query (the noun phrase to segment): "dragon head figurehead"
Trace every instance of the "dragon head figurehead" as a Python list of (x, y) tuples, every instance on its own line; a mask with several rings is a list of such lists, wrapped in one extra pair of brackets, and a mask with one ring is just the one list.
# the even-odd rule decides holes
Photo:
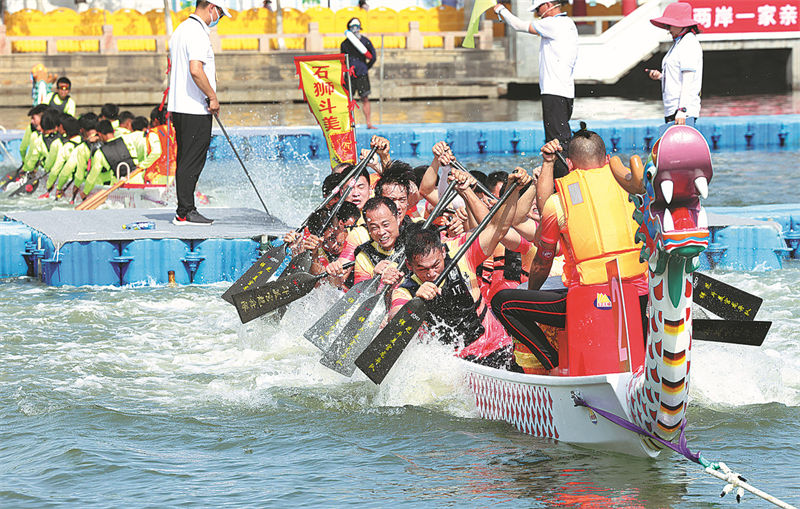
[(676, 257), (686, 260), (686, 272), (693, 272), (699, 264), (698, 255), (707, 247), (709, 234), (707, 214), (699, 201), (707, 197), (709, 184), (713, 174), (709, 147), (702, 135), (693, 127), (676, 125), (669, 128), (655, 144), (645, 164), (636, 155), (631, 160), (631, 169), (626, 168), (617, 157), (613, 158), (611, 166), (618, 183), (631, 194), (631, 198), (636, 206), (634, 217), (640, 225), (636, 240), (643, 242), (642, 259), (648, 261), (651, 270), (656, 274), (663, 273), (669, 258)]

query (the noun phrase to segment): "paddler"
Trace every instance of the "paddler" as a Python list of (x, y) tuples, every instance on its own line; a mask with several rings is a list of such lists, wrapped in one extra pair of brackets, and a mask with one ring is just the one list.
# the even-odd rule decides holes
[[(638, 226), (632, 217), (634, 205), (628, 201), (628, 195), (616, 182), (610, 170), (604, 142), (596, 133), (582, 129), (575, 134), (569, 145), (568, 163), (572, 169), (568, 175), (557, 180), (556, 185), (557, 192), (547, 199), (544, 206), (538, 239), (535, 243), (537, 251), (529, 271), (528, 290), (501, 290), (492, 300), (492, 310), (509, 333), (535, 356), (547, 371), (558, 366), (558, 352), (548, 341), (538, 323), (564, 329), (566, 321), (566, 301), (569, 290), (581, 285), (601, 284), (607, 281), (605, 260), (618, 259), (622, 280), (635, 284), (640, 298), (640, 310), (644, 322), (647, 302), (647, 264), (639, 261), (640, 246), (635, 245), (634, 236)], [(541, 286), (548, 276), (559, 245), (566, 257), (562, 280), (566, 288), (562, 290), (540, 291)], [(561, 145), (555, 138), (542, 147), (543, 160), (541, 180), (552, 180), (553, 165)], [(602, 211), (601, 216), (592, 211)]]
[(70, 97), (71, 86), (71, 82), (68, 77), (63, 76), (58, 78), (56, 85), (56, 92), (52, 92), (45, 97), (43, 104), (49, 107), (55, 108), (59, 111), (75, 117), (76, 111), (76, 102)]
[(368, 73), (370, 68), (376, 63), (377, 54), (373, 45), (369, 39), (361, 34), (362, 25), (358, 18), (352, 18), (347, 22), (346, 39), (340, 44), (340, 50), (349, 57), (349, 65), (354, 69), (355, 77), (351, 77), (348, 81), (351, 100), (356, 100), (354, 92), (357, 92), (362, 105), (368, 129), (376, 129), (371, 122), (371, 109), (369, 97), (371, 91)]
[(56, 186), (57, 195), (70, 179), (72, 174), (66, 174), (62, 180), (61, 173), (71, 154), (77, 146), (81, 144), (80, 126), (77, 119), (63, 113), (60, 119), (61, 126), (63, 133), (62, 143), (54, 162), (46, 183), (47, 189), (51, 189)]
[[(510, 227), (513, 220), (520, 189), (531, 182), (531, 178), (522, 168), (517, 168), (509, 177), (509, 181), (520, 183), (499, 212), (495, 215), (440, 287), (433, 283), (443, 271), (450, 257), (462, 246), (468, 236), (464, 235), (443, 244), (440, 235), (434, 228), (424, 229), (410, 227), (405, 240), (405, 252), (411, 276), (393, 290), (390, 317), (414, 296), (430, 301), (428, 321), (444, 326), (448, 333), (437, 338), (444, 343), (462, 343), (466, 346), (459, 351), (459, 356), (479, 363), (500, 367), (508, 363), (511, 353), (510, 342), (482, 299), (478, 288), (475, 273), (476, 269), (493, 251)], [(449, 178), (458, 180), (457, 190), (464, 196), (471, 191), (469, 175), (463, 172), (454, 172)]]
[[(137, 168), (149, 168), (161, 155), (161, 146), (156, 133), (148, 133), (142, 130), (138, 130), (116, 137), (113, 127), (109, 121), (101, 121), (97, 129), (103, 143), (92, 155), (91, 168), (87, 176), (81, 194), (84, 198), (93, 190), (96, 185), (107, 185), (115, 183), (119, 178), (125, 178)], [(137, 124), (148, 123), (143, 117)]]
[(86, 178), (87, 172), (92, 155), (99, 147), (102, 143), (97, 132), (97, 119), (96, 115), (87, 113), (81, 116), (78, 122), (80, 128), (81, 142), (77, 144), (70, 153), (59, 172), (57, 184), (57, 194), (59, 190), (66, 191), (65, 187), (68, 181), (72, 180), (75, 188), (80, 188)]
[(388, 259), (396, 253), (400, 236), (400, 221), (403, 217), (393, 201), (385, 196), (378, 196), (368, 200), (362, 211), (370, 240), (357, 247), (355, 251), (355, 263), (353, 285), (378, 275), (382, 275), (387, 268), (395, 265)]
[(60, 137), (57, 131), (60, 113), (56, 109), (49, 108), (42, 113), (37, 133), (31, 136), (23, 161), (22, 172), (26, 174), (34, 174), (38, 168), (44, 165), (51, 148), (54, 141)]

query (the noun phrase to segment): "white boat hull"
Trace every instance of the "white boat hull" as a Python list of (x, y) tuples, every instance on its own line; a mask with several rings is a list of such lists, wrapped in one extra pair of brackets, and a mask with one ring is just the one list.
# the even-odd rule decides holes
[(482, 418), (508, 422), (522, 432), (533, 436), (553, 439), (587, 448), (615, 452), (642, 457), (656, 457), (660, 452), (645, 445), (640, 436), (609, 421), (588, 408), (574, 405), (572, 394), (577, 393), (593, 406), (630, 420), (625, 403), (627, 386), (633, 374), (627, 373), (570, 377), (525, 374), (496, 369), (464, 361), (467, 384), (475, 398), (476, 406)]

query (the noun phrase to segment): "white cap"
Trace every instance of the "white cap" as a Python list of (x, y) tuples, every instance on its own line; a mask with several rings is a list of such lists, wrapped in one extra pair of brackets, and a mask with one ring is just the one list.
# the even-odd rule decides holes
[(563, 3), (572, 3), (565, 0), (533, 0), (532, 3), (530, 10), (531, 11), (535, 12), (542, 5), (546, 3), (562, 4)]
[(222, 10), (224, 15), (227, 17), (232, 17), (232, 16), (227, 6), (227, 0), (211, 0), (210, 3), (218, 7)]

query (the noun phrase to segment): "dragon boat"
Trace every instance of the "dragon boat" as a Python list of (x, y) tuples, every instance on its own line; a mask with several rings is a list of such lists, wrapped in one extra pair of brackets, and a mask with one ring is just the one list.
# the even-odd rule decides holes
[(506, 421), (524, 433), (584, 447), (652, 458), (682, 434), (687, 409), (691, 358), (693, 289), (691, 275), (699, 266), (698, 256), (708, 247), (708, 220), (699, 200), (707, 197), (712, 168), (709, 147), (700, 133), (690, 126), (671, 126), (655, 144), (645, 165), (635, 155), (628, 169), (618, 159), (611, 164), (615, 178), (636, 206), (633, 215), (639, 227), (634, 237), (643, 243), (640, 256), (649, 266), (649, 314), (647, 332), (643, 335), (636, 289), (619, 279), (615, 261), (608, 263), (609, 284), (578, 287), (568, 293), (566, 329), (557, 331), (559, 366), (545, 374), (517, 373), (464, 362), (467, 384), (474, 396), (480, 416), (487, 419)]

